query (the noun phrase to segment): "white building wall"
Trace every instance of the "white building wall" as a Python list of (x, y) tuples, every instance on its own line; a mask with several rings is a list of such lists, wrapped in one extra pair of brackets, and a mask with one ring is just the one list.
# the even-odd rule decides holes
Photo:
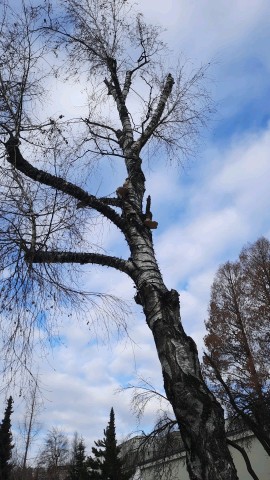
[[(182, 450), (180, 453), (167, 458), (163, 462), (162, 460), (153, 462), (147, 461), (137, 467), (133, 480), (189, 480), (185, 462), (185, 454)], [(245, 433), (245, 435), (230, 436), (230, 438), (238, 443), (242, 447), (244, 447), (248, 455), (253, 469), (260, 480), (270, 480), (270, 459), (256, 437), (249, 433)], [(248, 473), (245, 462), (241, 453), (232, 447), (229, 447), (239, 476), (239, 480), (253, 480), (250, 474)]]
[[(246, 450), (251, 464), (254, 471), (260, 480), (270, 480), (270, 458), (267, 454), (263, 448), (261, 444), (254, 435), (250, 434), (243, 439), (239, 438), (237, 439), (237, 443)], [(238, 472), (239, 480), (253, 480), (250, 474), (248, 473), (243, 457), (240, 452), (233, 448), (234, 447), (229, 447), (236, 467)], [(232, 436), (231, 439), (235, 440)]]

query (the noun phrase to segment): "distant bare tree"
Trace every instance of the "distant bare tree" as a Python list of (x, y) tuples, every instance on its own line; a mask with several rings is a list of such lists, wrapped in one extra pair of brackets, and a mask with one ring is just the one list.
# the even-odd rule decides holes
[(38, 465), (46, 468), (47, 472), (49, 473), (52, 480), (58, 480), (59, 468), (60, 467), (67, 464), (69, 459), (69, 455), (68, 440), (66, 436), (62, 431), (54, 427), (48, 431), (44, 444), (44, 446), (39, 456)]
[[(211, 105), (203, 82), (208, 66), (189, 72), (182, 65), (168, 72), (165, 57), (168, 53), (159, 37), (160, 29), (146, 23), (142, 15), (135, 12), (130, 0), (68, 0), (52, 4), (46, 1), (40, 8), (22, 1), (14, 12), (6, 0), (1, 0), (2, 14), (0, 45), (2, 62), (0, 74), (0, 128), (2, 159), (0, 175), (1, 312), (4, 320), (2, 330), (7, 371), (12, 372), (21, 360), (27, 369), (31, 369), (31, 347), (38, 334), (44, 341), (44, 331), (50, 330), (55, 318), (63, 318), (68, 311), (81, 310), (86, 300), (98, 303), (73, 273), (87, 271), (82, 265), (98, 265), (112, 268), (127, 275), (133, 282), (136, 289), (135, 301), (142, 306), (148, 326), (152, 331), (163, 374), (165, 391), (174, 411), (186, 449), (188, 470), (191, 480), (237, 480), (237, 475), (226, 442), (223, 410), (203, 381), (195, 342), (184, 332), (181, 322), (178, 292), (165, 286), (154, 251), (152, 232), (159, 225), (153, 214), (155, 207), (147, 190), (143, 166), (149, 151), (154, 161), (156, 155), (181, 162), (181, 158), (189, 153), (199, 130), (206, 123)], [(50, 115), (47, 98), (55, 77), (73, 82), (73, 90), (83, 89), (86, 108), (79, 117), (65, 118), (57, 106)], [(90, 192), (94, 161), (99, 159), (121, 163), (122, 184), (113, 186), (114, 195), (100, 197)], [(96, 243), (98, 222), (117, 228), (128, 247), (129, 252), (126, 259), (106, 253)], [(115, 306), (114, 297), (105, 296), (107, 307)], [(109, 175), (108, 164), (102, 169), (106, 179)], [(121, 325), (121, 319), (114, 311), (112, 315)], [(104, 319), (109, 313), (108, 307), (103, 314)]]
[(204, 373), (210, 384), (211, 388), (230, 413), (243, 419), (247, 426), (254, 432), (266, 451), (270, 455), (270, 359), (270, 242), (265, 238), (260, 238), (256, 242), (245, 247), (240, 254), (238, 261), (228, 262), (220, 267), (216, 275), (212, 288), (208, 320), (206, 324), (207, 334), (205, 338), (205, 344), (207, 351), (204, 356)]
[(41, 408), (41, 403), (39, 395), (38, 382), (38, 377), (34, 378), (31, 378), (31, 380), (27, 394), (25, 398), (26, 408), (22, 424), (20, 426), (20, 432), (23, 438), (24, 444), (22, 463), (22, 478), (26, 477), (27, 468), (27, 464), (29, 452), (31, 446), (34, 439), (37, 435), (40, 429), (40, 424), (38, 424), (37, 417), (40, 412)]

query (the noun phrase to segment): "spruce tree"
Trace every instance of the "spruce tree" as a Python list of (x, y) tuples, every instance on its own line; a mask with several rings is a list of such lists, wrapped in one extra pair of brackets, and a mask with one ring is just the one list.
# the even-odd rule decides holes
[(12, 456), (12, 450), (14, 446), (12, 443), (11, 422), (10, 418), (13, 412), (12, 408), (13, 400), (11, 395), (7, 401), (7, 406), (5, 412), (4, 417), (0, 426), (0, 480), (10, 480), (11, 476), (12, 465), (10, 461)]
[(90, 469), (91, 467), (90, 478), (92, 480), (128, 480), (131, 474), (122, 472), (124, 463), (119, 456), (120, 452), (120, 448), (117, 444), (115, 429), (115, 420), (114, 411), (112, 407), (110, 414), (110, 419), (107, 427), (104, 431), (104, 438), (95, 442), (96, 447), (92, 448), (93, 457), (89, 457), (88, 462)]
[(86, 460), (85, 449), (85, 445), (83, 439), (81, 438), (78, 440), (77, 434), (75, 434), (73, 444), (72, 459), (69, 471), (69, 480), (85, 480), (89, 479), (89, 475), (87, 470), (88, 466)]

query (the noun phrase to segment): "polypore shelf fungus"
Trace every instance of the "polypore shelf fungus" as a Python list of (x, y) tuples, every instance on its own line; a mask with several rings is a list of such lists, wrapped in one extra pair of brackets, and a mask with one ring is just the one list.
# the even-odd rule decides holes
[(147, 197), (146, 210), (144, 222), (144, 225), (151, 229), (156, 229), (158, 225), (158, 222), (153, 220), (153, 216), (151, 210), (150, 211), (151, 205), (151, 199), (150, 195)]

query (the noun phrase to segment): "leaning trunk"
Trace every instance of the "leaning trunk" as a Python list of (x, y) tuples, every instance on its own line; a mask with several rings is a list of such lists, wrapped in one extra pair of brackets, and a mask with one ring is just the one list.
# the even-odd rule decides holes
[[(183, 441), (186, 449), (187, 467), (191, 480), (234, 480), (238, 478), (237, 474), (227, 447), (223, 411), (220, 405), (209, 391), (201, 376), (197, 349), (194, 341), (184, 333), (180, 320), (178, 293), (174, 290), (168, 291), (161, 295), (155, 288), (145, 286), (141, 294), (143, 306), (147, 321), (152, 331), (162, 369), (166, 394), (173, 408), (180, 430)], [(153, 317), (153, 307), (158, 313)]]
[(181, 323), (179, 297), (178, 293), (174, 290), (169, 291), (164, 284), (155, 256), (151, 228), (147, 219), (152, 217), (150, 196), (148, 196), (145, 215), (142, 211), (142, 202), (145, 190), (145, 181), (141, 166), (141, 160), (126, 150), (126, 164), (128, 175), (126, 186), (127, 191), (122, 199), (122, 215), (126, 222), (125, 236), (131, 252), (130, 263), (131, 267), (129, 273), (135, 284), (137, 289), (135, 300), (138, 304), (142, 305), (147, 323), (152, 332), (162, 369), (165, 391), (168, 399), (172, 406), (186, 450), (187, 468), (191, 480), (237, 480), (238, 476), (228, 449), (226, 438), (223, 410), (207, 387), (202, 377), (198, 358), (198, 354), (195, 342), (185, 334)]
[(147, 235), (141, 231), (137, 236), (132, 227), (133, 232), (132, 236), (133, 250), (132, 261), (134, 270), (132, 276), (137, 288), (136, 302), (143, 307), (147, 323), (153, 334), (162, 370), (166, 395), (173, 408), (186, 450), (187, 468), (191, 480), (234, 480), (239, 479), (227, 446), (223, 410), (207, 387), (202, 378), (196, 345), (192, 338), (186, 335), (181, 324), (180, 313), (179, 294), (174, 290), (169, 291), (164, 284), (156, 262), (152, 244), (151, 232)]

